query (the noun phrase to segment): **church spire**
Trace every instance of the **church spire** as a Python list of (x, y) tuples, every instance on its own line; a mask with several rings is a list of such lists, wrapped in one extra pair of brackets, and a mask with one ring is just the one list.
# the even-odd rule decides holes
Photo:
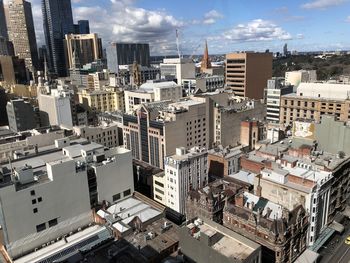
[(211, 67), (211, 62), (209, 56), (207, 41), (205, 41), (205, 48), (204, 53), (201, 64), (201, 71), (205, 70), (206, 69), (210, 69)]

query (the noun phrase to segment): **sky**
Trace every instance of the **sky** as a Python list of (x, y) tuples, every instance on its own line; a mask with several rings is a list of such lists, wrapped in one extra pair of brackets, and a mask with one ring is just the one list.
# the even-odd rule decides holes
[[(350, 50), (350, 0), (208, 0), (72, 0), (74, 21), (87, 18), (90, 22), (91, 33), (98, 33), (106, 46), (110, 41), (131, 42), (144, 42), (150, 44), (151, 55), (163, 55), (176, 54), (176, 30), (178, 30), (181, 54), (202, 54), (205, 40), (208, 40), (209, 54), (222, 54), (235, 51), (264, 51), (268, 49), (275, 52), (282, 51), (283, 46), (286, 42), (289, 50), (305, 51), (334, 50)], [(32, 6), (38, 45), (44, 44), (40, 0), (28, 0)]]

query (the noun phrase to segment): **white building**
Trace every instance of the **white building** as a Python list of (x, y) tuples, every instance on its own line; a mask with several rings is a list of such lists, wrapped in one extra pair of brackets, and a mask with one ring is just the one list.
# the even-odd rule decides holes
[(286, 84), (291, 84), (289, 85), (297, 86), (301, 83), (306, 82), (313, 82), (317, 81), (317, 79), (316, 70), (301, 70), (297, 71), (290, 71), (285, 73), (285, 80)]
[(185, 200), (190, 189), (199, 189), (207, 184), (208, 180), (207, 150), (204, 148), (195, 147), (187, 151), (184, 147), (176, 148), (176, 154), (165, 158), (165, 190), (166, 206), (180, 213), (185, 214)]
[(181, 86), (177, 84), (173, 81), (153, 81), (151, 80), (141, 85), (139, 89), (125, 91), (125, 104), (126, 112), (131, 112), (135, 110), (139, 105), (143, 103), (147, 103), (156, 101), (171, 100), (179, 100), (182, 96), (182, 90)]
[(164, 79), (172, 80), (176, 80), (178, 84), (182, 84), (182, 80), (185, 79), (195, 79), (195, 65), (191, 59), (187, 58), (168, 58), (170, 59), (165, 59), (164, 58), (163, 63), (160, 64), (161, 78)]
[(343, 100), (349, 99), (350, 93), (350, 84), (341, 84), (329, 83), (326, 82), (322, 83), (301, 83), (297, 88), (297, 95), (299, 96), (324, 99)]
[(286, 85), (285, 83), (285, 79), (283, 78), (271, 78), (273, 79), (269, 79), (267, 83), (267, 87), (265, 91), (266, 109), (267, 113), (266, 116), (266, 120), (273, 123), (279, 123), (280, 118), (280, 114), (281, 96), (288, 94), (293, 93), (293, 86), (291, 85)]
[(67, 128), (72, 128), (73, 126), (72, 114), (71, 105), (71, 93), (69, 92), (56, 90), (52, 90), (50, 94), (46, 94), (38, 93), (38, 102), (41, 115), (43, 119), (46, 124), (54, 125), (63, 126)]
[(19, 160), (3, 165), (0, 170), (0, 174), (3, 179), (0, 185), (0, 221), (5, 247), (11, 257), (16, 258), (31, 252), (39, 247), (89, 224), (94, 221), (90, 206), (105, 200), (111, 202), (126, 198), (132, 194), (134, 188), (133, 183), (131, 152), (123, 148), (115, 148), (107, 149), (103, 146), (95, 143), (88, 143), (84, 140), (78, 140), (71, 143), (67, 137), (55, 141), (55, 146), (45, 147), (46, 153)]
[(119, 146), (118, 131), (118, 126), (116, 123), (112, 123), (102, 122), (100, 125), (96, 126), (77, 126), (73, 127), (73, 131), (75, 135), (79, 136), (93, 142), (101, 144), (107, 147), (115, 147)]

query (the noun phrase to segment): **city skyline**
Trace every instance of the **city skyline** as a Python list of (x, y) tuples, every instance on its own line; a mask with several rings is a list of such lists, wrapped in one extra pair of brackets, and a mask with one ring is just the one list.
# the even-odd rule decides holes
[[(159, 55), (176, 54), (175, 30), (179, 31), (181, 49), (183, 54), (201, 54), (204, 47), (204, 40), (208, 39), (209, 53), (213, 54), (244, 50), (262, 51), (269, 49), (274, 52), (282, 50), (284, 43), (288, 44), (289, 50), (307, 51), (346, 50), (350, 49), (350, 42), (346, 37), (350, 31), (350, 2), (346, 0), (299, 0), (291, 2), (270, 1), (264, 2), (253, 0), (244, 3), (223, 0), (206, 2), (199, 0), (188, 2), (181, 0), (176, 2), (170, 1), (118, 0), (72, 0), (74, 20), (89, 19), (92, 33), (98, 33), (106, 44), (111, 41), (134, 42), (143, 42), (150, 43), (151, 55)], [(44, 44), (44, 36), (42, 26), (42, 17), (40, 5), (41, 0), (29, 0), (32, 4), (34, 20), (39, 44)]]

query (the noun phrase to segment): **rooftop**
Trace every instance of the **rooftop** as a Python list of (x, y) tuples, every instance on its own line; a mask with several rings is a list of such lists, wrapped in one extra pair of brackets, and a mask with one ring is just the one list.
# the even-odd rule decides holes
[(254, 185), (254, 180), (256, 176), (256, 174), (249, 172), (241, 170), (240, 171), (234, 174), (227, 175), (231, 178), (247, 183), (251, 185)]

